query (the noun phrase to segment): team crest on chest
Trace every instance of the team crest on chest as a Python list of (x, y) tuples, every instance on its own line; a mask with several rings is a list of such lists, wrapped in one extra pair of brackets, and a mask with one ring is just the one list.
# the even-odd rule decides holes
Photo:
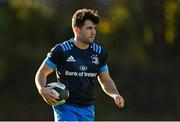
[(92, 55), (91, 57), (92, 63), (97, 64), (95, 65), (99, 64), (99, 57), (96, 55)]

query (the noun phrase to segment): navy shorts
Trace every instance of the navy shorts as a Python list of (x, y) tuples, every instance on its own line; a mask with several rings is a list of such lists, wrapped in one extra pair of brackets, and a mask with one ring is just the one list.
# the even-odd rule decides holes
[(63, 121), (94, 121), (95, 114), (94, 105), (87, 106), (85, 107), (81, 107), (73, 105), (70, 105), (65, 104), (61, 105), (51, 106), (53, 107), (54, 115), (54, 119), (56, 122)]

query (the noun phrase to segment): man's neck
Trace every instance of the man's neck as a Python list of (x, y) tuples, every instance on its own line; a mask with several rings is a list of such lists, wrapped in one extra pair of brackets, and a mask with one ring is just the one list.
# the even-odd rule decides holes
[(89, 46), (89, 44), (83, 43), (83, 41), (76, 37), (74, 39), (74, 43), (78, 48), (83, 49), (87, 49)]

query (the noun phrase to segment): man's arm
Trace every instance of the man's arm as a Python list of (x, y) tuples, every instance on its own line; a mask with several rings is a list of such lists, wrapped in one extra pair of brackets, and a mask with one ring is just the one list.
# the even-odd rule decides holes
[(52, 70), (48, 65), (43, 62), (37, 72), (35, 78), (35, 83), (40, 95), (41, 95), (46, 102), (50, 105), (54, 104), (54, 103), (58, 101), (55, 99), (60, 99), (56, 97), (57, 96), (52, 95), (51, 91), (52, 87), (46, 87), (46, 80), (48, 75), (53, 72), (53, 68)]
[(122, 96), (121, 97), (115, 85), (113, 80), (111, 78), (108, 71), (105, 72), (103, 72), (99, 74), (98, 79), (99, 82), (102, 88), (106, 94), (107, 94), (114, 99), (116, 105), (121, 108), (122, 107), (124, 106), (124, 100)]

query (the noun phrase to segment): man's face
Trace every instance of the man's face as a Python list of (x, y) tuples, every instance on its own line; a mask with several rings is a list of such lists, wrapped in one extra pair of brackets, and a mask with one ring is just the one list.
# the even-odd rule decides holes
[(94, 43), (92, 42), (94, 41), (96, 34), (96, 26), (92, 21), (88, 20), (87, 19), (84, 23), (84, 24), (80, 30), (80, 34), (79, 35), (80, 37), (82, 42), (88, 44)]

